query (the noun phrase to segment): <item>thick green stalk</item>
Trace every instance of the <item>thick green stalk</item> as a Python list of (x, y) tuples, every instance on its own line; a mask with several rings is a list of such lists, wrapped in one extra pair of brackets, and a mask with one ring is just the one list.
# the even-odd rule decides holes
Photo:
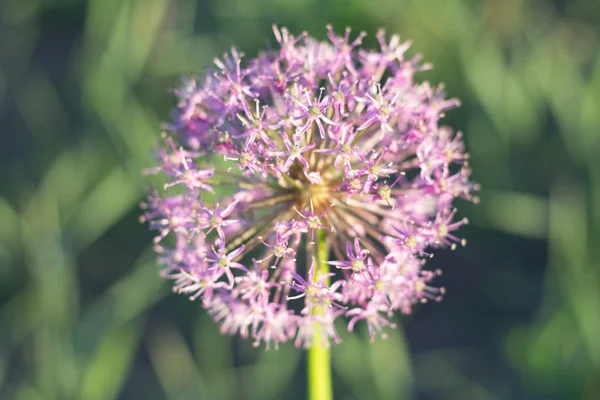
[[(317, 329), (312, 346), (308, 352), (308, 395), (309, 400), (331, 400), (333, 397), (331, 373), (331, 358), (329, 348), (324, 348), (321, 344), (322, 340), (321, 336), (322, 332)], [(329, 271), (328, 264), (326, 264), (328, 253), (327, 235), (325, 229), (317, 231), (315, 258), (316, 259), (314, 279), (317, 280), (320, 274), (327, 274)], [(329, 284), (329, 278), (326, 283)]]

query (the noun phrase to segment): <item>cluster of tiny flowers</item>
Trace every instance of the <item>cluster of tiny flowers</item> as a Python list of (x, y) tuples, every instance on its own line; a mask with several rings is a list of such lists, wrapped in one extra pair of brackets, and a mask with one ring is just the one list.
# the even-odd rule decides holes
[[(376, 334), (385, 337), (384, 328), (393, 327), (392, 312), (411, 313), (415, 304), (440, 299), (445, 290), (430, 285), (439, 272), (423, 268), (433, 249), (455, 247), (466, 242), (454, 232), (468, 220), (455, 218), (454, 198), (477, 201), (461, 134), (437, 124), (444, 112), (460, 104), (457, 99), (446, 99), (441, 86), (433, 87), (428, 83), (414, 83), (413, 74), (431, 68), (417, 57), (404, 57), (409, 44), (395, 35), (388, 39), (383, 31), (378, 32), (379, 51), (360, 49), (364, 33), (351, 40), (349, 28), (341, 38), (328, 26), (329, 42), (318, 41), (304, 33), (296, 37), (284, 28), (273, 27), (279, 49), (267, 51), (247, 60), (236, 49), (213, 61), (217, 65), (202, 78), (185, 79), (175, 92), (178, 102), (172, 122), (166, 126), (157, 154), (158, 165), (148, 172), (162, 174), (168, 180), (162, 189), (151, 192), (143, 205), (143, 220), (158, 232), (155, 241), (163, 276), (174, 281), (174, 290), (200, 302), (220, 325), (222, 333), (251, 337), (255, 344), (265, 343), (267, 348), (292, 340), (296, 346), (328, 345), (340, 341), (334, 322), (341, 316), (350, 332), (364, 322), (372, 339)], [(316, 247), (324, 239), (329, 250), (327, 260), (319, 259)]]

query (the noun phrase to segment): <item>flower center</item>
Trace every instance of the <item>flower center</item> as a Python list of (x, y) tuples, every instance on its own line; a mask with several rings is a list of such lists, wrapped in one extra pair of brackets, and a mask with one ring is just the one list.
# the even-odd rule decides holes
[(356, 259), (352, 261), (352, 270), (355, 272), (360, 272), (365, 266), (363, 261), (358, 259)]
[(417, 239), (413, 236), (411, 236), (407, 238), (405, 242), (406, 246), (407, 246), (412, 249), (414, 249), (417, 245)]
[(446, 237), (446, 236), (448, 233), (448, 229), (447, 225), (443, 224), (441, 225), (440, 225), (438, 229), (438, 233), (440, 237)]
[(210, 223), (212, 227), (216, 227), (220, 226), (220, 225), (223, 221), (223, 219), (218, 216), (214, 215), (216, 216), (212, 216), (210, 220)]
[(230, 261), (228, 258), (224, 257), (223, 257), (219, 259), (218, 263), (220, 267), (224, 268), (228, 268), (230, 265)]
[(286, 248), (280, 245), (275, 245), (273, 248), (274, 255), (278, 258), (283, 257), (281, 256), (285, 255)]

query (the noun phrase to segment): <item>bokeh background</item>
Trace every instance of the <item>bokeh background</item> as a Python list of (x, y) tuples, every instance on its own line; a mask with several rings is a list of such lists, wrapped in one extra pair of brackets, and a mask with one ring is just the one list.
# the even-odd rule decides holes
[(446, 83), (449, 94), (463, 100), (462, 108), (450, 112), (445, 123), (465, 132), (475, 179), (482, 184), (481, 205), (459, 204), (460, 212), (473, 222), (463, 232), (470, 242), (466, 248), (439, 254), (430, 262), (446, 272), (437, 282), (449, 290), (442, 303), (424, 305), (414, 315), (398, 319), (401, 326), (386, 339), (369, 344), (364, 331), (343, 335), (344, 343), (333, 349), (335, 399), (600, 399), (600, 7), (596, 0), (405, 0), (1, 0), (0, 15), (0, 400), (209, 399), (305, 399), (305, 352), (289, 346), (267, 352), (237, 338), (224, 337), (197, 304), (170, 293), (169, 285), (158, 278), (149, 231), (138, 222), (138, 205), (150, 183), (139, 171), (153, 164), (151, 151), (175, 101), (169, 92), (182, 73), (203, 73), (205, 66), (233, 45), (251, 56), (273, 40), (270, 28), (275, 23), (325, 39), (325, 24), (332, 23), (339, 33), (347, 26), (370, 33), (365, 45), (375, 45), (374, 34), (379, 26), (415, 42), (411, 55), (418, 50), (436, 67), (417, 78)]

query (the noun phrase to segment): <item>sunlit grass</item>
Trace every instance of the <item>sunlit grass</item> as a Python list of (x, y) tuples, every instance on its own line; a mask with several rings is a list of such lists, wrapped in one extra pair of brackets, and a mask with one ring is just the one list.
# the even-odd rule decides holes
[[(191, 399), (227, 399), (236, 397), (236, 384), (242, 381), (245, 399), (301, 398), (303, 352), (289, 347), (266, 353), (222, 336), (193, 306), (183, 307), (183, 300), (161, 302), (168, 292), (158, 277), (152, 254), (139, 246), (136, 263), (110, 253), (117, 264), (103, 266), (114, 281), (97, 288), (91, 280), (103, 273), (88, 270), (88, 249), (111, 253), (111, 235), (121, 231), (121, 241), (145, 231), (135, 224), (138, 205), (148, 184), (139, 171), (151, 165), (152, 150), (159, 136), (161, 120), (168, 119), (169, 89), (181, 74), (205, 72), (203, 67), (232, 44), (242, 43), (248, 55), (262, 47), (271, 23), (288, 23), (322, 37), (327, 22), (375, 33), (379, 25), (413, 40), (436, 65), (435, 77), (423, 74), (424, 79), (448, 81), (448, 91), (463, 100), (463, 107), (454, 116), (467, 138), (475, 179), (483, 183), (482, 203), (471, 218), (480, 232), (498, 231), (527, 240), (544, 240), (549, 249), (543, 294), (533, 321), (520, 321), (504, 328), (498, 349), (532, 392), (551, 395), (561, 381), (560, 396), (593, 398), (593, 377), (600, 373), (599, 321), (600, 285), (599, 251), (600, 235), (600, 61), (598, 25), (573, 3), (569, 19), (544, 2), (495, 1), (476, 6), (474, 1), (343, 2), (230, 0), (218, 3), (166, 0), (88, 0), (84, 6), (75, 1), (9, 0), (0, 3), (1, 28), (7, 32), (0, 34), (0, 116), (14, 115), (20, 131), (3, 131), (9, 150), (0, 162), (0, 244), (0, 399), (117, 399), (123, 393), (145, 393), (148, 398)], [(333, 351), (335, 381), (352, 398), (410, 398), (416, 390), (444, 398), (507, 398), (453, 366), (463, 349), (434, 349), (414, 357), (402, 331), (390, 333), (389, 340), (369, 346), (361, 335), (344, 338), (346, 342)], [(56, 68), (54, 55), (36, 47), (57, 43), (70, 47)], [(81, 24), (62, 31), (65, 20)], [(498, 254), (512, 251), (498, 242)], [(64, 38), (46, 35), (63, 31)]]

